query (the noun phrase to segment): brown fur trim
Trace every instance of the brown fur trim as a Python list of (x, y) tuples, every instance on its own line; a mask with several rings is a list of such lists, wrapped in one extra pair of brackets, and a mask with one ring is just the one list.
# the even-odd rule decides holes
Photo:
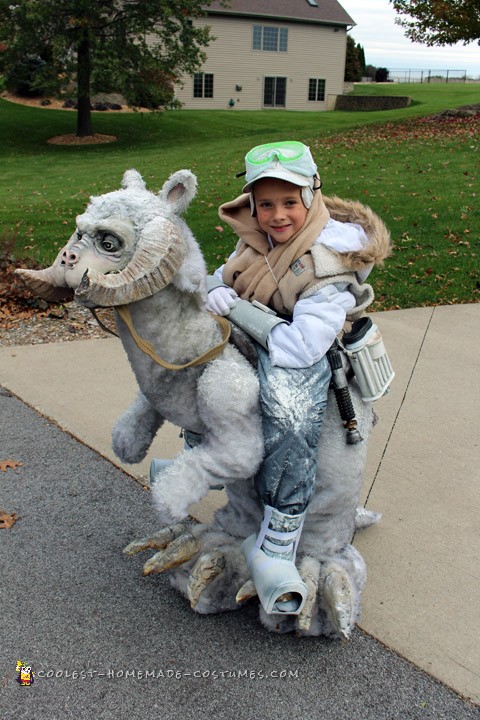
[(357, 201), (347, 200), (334, 196), (324, 196), (324, 202), (332, 218), (340, 222), (356, 223), (363, 228), (369, 240), (369, 244), (359, 252), (341, 253), (342, 260), (346, 267), (352, 270), (359, 270), (368, 264), (382, 265), (384, 261), (392, 252), (392, 244), (390, 234), (384, 223), (377, 214), (368, 207)]

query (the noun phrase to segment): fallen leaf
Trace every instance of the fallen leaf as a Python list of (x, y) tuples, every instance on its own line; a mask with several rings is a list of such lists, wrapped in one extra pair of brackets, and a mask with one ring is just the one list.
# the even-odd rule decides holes
[(24, 463), (10, 459), (6, 459), (8, 460), (0, 460), (0, 469), (2, 472), (6, 472), (8, 468), (14, 469), (15, 470), (16, 469)]
[(0, 529), (9, 529), (13, 526), (16, 521), (21, 518), (15, 513), (10, 513), (0, 508)]

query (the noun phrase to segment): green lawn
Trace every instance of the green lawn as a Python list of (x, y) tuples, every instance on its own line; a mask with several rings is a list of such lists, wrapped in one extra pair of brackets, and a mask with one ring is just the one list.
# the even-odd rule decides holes
[(380, 214), (390, 228), (396, 249), (382, 270), (376, 270), (372, 278), (377, 294), (375, 309), (478, 300), (478, 248), (480, 225), (478, 206), (479, 120), (432, 122), (423, 118), (444, 109), (480, 102), (480, 84), (389, 84), (356, 86), (355, 93), (388, 93), (412, 96), (410, 108), (381, 112), (191, 111), (120, 114), (94, 113), (94, 132), (118, 136), (117, 143), (79, 147), (48, 145), (48, 137), (75, 132), (75, 112), (34, 109), (0, 100), (1, 161), (0, 198), (1, 217), (0, 246), (20, 258), (28, 256), (47, 264), (71, 234), (75, 215), (82, 212), (90, 195), (118, 188), (124, 170), (136, 166), (152, 190), (157, 190), (172, 171), (188, 166), (198, 176), (199, 192), (186, 217), (201, 245), (211, 270), (233, 249), (235, 240), (228, 229), (219, 230), (217, 205), (241, 192), (242, 180), (234, 176), (243, 169), (243, 155), (253, 145), (285, 138), (299, 139), (311, 146), (322, 176), (324, 193), (362, 200)]

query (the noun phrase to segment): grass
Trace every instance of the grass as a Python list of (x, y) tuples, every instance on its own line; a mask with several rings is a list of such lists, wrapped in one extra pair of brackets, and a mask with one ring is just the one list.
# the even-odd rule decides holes
[(389, 84), (356, 86), (355, 93), (377, 93), (411, 95), (413, 102), (409, 108), (380, 112), (172, 111), (156, 114), (94, 114), (94, 131), (119, 137), (113, 145), (67, 146), (47, 145), (48, 137), (75, 132), (75, 112), (34, 109), (0, 100), (1, 159), (0, 206), (2, 221), (0, 248), (13, 246), (17, 258), (29, 256), (44, 264), (50, 262), (72, 233), (75, 215), (83, 211), (90, 195), (118, 188), (124, 170), (136, 166), (151, 189), (157, 190), (172, 171), (187, 166), (198, 176), (199, 194), (186, 215), (202, 247), (211, 270), (218, 265), (235, 245), (229, 229), (219, 230), (217, 205), (239, 193), (243, 182), (234, 176), (243, 169), (243, 154), (253, 145), (287, 137), (300, 139), (311, 146), (320, 169), (325, 193), (360, 199), (370, 206), (386, 221), (397, 248), (383, 269), (375, 270), (372, 279), (377, 294), (376, 309), (478, 300), (478, 242), (480, 227), (478, 208), (478, 120), (432, 123), (423, 117), (445, 109), (480, 102), (480, 84)]

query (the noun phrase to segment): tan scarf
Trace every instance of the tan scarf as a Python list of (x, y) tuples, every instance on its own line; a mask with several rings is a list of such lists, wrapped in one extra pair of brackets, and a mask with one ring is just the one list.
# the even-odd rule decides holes
[(278, 288), (278, 284), (294, 262), (309, 250), (324, 228), (330, 217), (319, 189), (314, 194), (312, 204), (308, 211), (303, 226), (287, 243), (282, 243), (271, 248), (266, 235), (261, 229), (256, 218), (251, 216), (249, 194), (243, 194), (231, 202), (223, 204), (219, 209), (219, 217), (232, 228), (242, 241), (237, 247), (236, 256), (226, 263), (223, 272), (223, 280), (237, 292), (242, 298), (250, 301), (255, 300), (267, 305)]

